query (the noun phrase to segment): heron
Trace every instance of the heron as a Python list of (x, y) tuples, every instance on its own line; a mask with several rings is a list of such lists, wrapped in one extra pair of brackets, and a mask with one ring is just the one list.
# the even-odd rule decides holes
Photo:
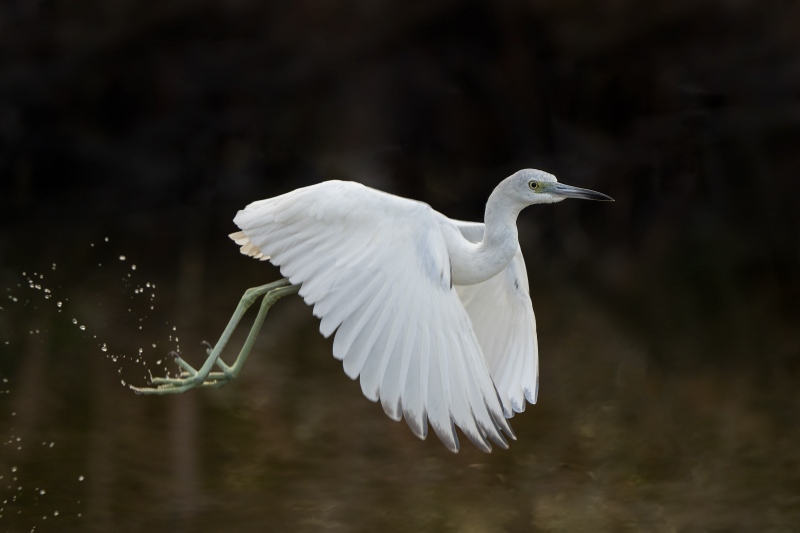
[[(238, 377), (271, 306), (281, 298), (298, 293), (320, 321), (320, 333), (327, 338), (334, 334), (333, 353), (351, 379), (359, 378), (363, 394), (372, 402), (380, 402), (386, 414), (395, 421), (404, 419), (415, 436), (426, 439), (429, 425), (450, 452), (460, 451), (456, 427), (480, 450), (491, 453), (493, 443), (508, 450), (508, 439), (517, 439), (507, 420), (537, 401), (539, 383), (537, 334), (526, 269), (518, 239), (516, 221), (520, 212), (529, 205), (559, 202), (567, 198), (614, 201), (603, 193), (559, 183), (555, 176), (542, 170), (523, 169), (502, 180), (488, 198), (483, 224), (450, 219), (423, 202), (396, 196), (353, 182), (327, 181), (249, 204), (233, 218), (240, 231), (230, 235), (243, 254), (278, 266), (284, 279), (246, 290), (217, 344), (208, 346), (206, 362), (196, 369), (175, 353), (178, 377), (150, 377), (150, 387), (132, 387), (137, 394), (177, 394), (194, 388), (219, 387)], [(219, 357), (244, 314), (261, 297), (260, 308), (235, 362), (229, 366)]]

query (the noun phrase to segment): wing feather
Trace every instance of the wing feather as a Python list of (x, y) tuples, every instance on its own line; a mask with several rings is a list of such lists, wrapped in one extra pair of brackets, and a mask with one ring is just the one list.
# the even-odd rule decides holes
[(430, 355), (429, 344), (427, 338), (427, 325), (423, 323), (420, 328), (415, 339), (415, 348), (409, 352), (408, 365), (405, 376), (404, 390), (401, 397), (404, 418), (411, 431), (419, 438), (424, 440), (427, 436), (427, 418), (424, 408), (423, 387), (427, 385), (427, 377), (423, 378), (423, 361), (426, 365)]
[[(366, 320), (360, 329), (359, 333), (344, 360), (344, 371), (352, 380), (360, 375), (369, 356), (378, 357), (383, 354), (374, 353), (376, 342), (390, 318), (390, 291), (387, 286), (385, 293), (376, 297), (366, 314)], [(370, 398), (373, 402), (377, 398)]]
[[(486, 435), (479, 427), (479, 423), (469, 395), (467, 391), (469, 387), (469, 377), (466, 373), (463, 364), (456, 367), (450, 377), (452, 410), (454, 420), (464, 433), (478, 448), (487, 453), (491, 450), (491, 446), (486, 439)], [(451, 338), (444, 345), (456, 350), (461, 345), (457, 336), (451, 329), (444, 333)], [(476, 407), (482, 404), (478, 402)]]
[[(520, 249), (505, 269), (492, 278), (481, 283), (467, 286), (455, 286), (460, 298), (472, 321), (473, 329), (481, 347), (502, 402), (505, 416), (509, 417), (525, 409), (526, 402), (535, 403), (538, 395), (538, 351), (535, 318), (529, 294), (527, 274), (522, 253)], [(474, 242), (480, 242), (483, 237), (484, 224), (455, 221), (465, 238)]]
[(252, 203), (237, 214), (235, 221), (241, 230), (231, 236), (247, 255), (270, 259), (293, 284), (301, 284), (300, 294), (320, 320), (320, 332), (327, 337), (335, 332), (332, 354), (343, 362), (345, 373), (354, 380), (360, 375), (362, 392), (373, 401), (380, 400), (385, 413), (393, 419), (404, 418), (414, 434), (424, 440), (429, 424), (448, 449), (458, 451), (457, 425), (480, 450), (491, 451), (490, 441), (508, 447), (501, 430), (513, 438), (513, 433), (504, 416), (504, 403), (496, 390), (471, 319), (452, 283), (448, 250), (439, 224), (441, 219), (429, 206), (376, 191), (355, 183), (326, 182), (273, 198)]
[(442, 350), (438, 337), (435, 333), (430, 337), (431, 345), (431, 352), (427, 367), (427, 387), (422, 390), (427, 390), (425, 405), (427, 410), (428, 420), (435, 433), (450, 451), (457, 452), (459, 448), (458, 440), (451, 420), (449, 400), (445, 374), (441, 364)]
[(392, 318), (386, 328), (382, 331), (382, 335), (375, 344), (374, 350), (362, 369), (361, 380), (362, 391), (364, 395), (372, 401), (377, 401), (379, 398), (381, 379), (385, 373), (394, 353), (394, 347), (401, 345), (396, 341), (404, 320), (402, 316), (398, 316), (396, 308), (392, 305)]
[[(472, 402), (472, 413), (481, 431), (481, 433), (505, 449), (508, 449), (508, 443), (503, 437), (493, 419), (485, 402)], [(466, 392), (469, 397), (473, 398), (478, 397), (480, 388), (474, 377), (468, 374), (463, 378), (466, 388)], [(465, 342), (464, 339), (459, 339), (462, 349), (466, 353), (470, 353), (472, 346)]]
[[(344, 360), (357, 336), (361, 331), (369, 317), (369, 313), (382, 297), (387, 289), (387, 283), (376, 277), (367, 284), (366, 289), (359, 294), (345, 310), (345, 317), (334, 339), (333, 352), (337, 359)], [(381, 286), (375, 293), (370, 289), (377, 285)]]
[(402, 418), (403, 411), (401, 401), (401, 396), (408, 372), (408, 362), (416, 340), (416, 330), (412, 327), (408, 327), (406, 322), (403, 322), (404, 330), (402, 337), (402, 342), (397, 344), (393, 351), (391, 359), (383, 375), (380, 391), (381, 402), (385, 412), (392, 419), (398, 421)]

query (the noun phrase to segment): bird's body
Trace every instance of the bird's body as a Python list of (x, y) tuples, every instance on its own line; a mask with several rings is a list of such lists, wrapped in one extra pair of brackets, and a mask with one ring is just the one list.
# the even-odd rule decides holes
[(538, 385), (538, 356), (535, 321), (528, 290), (528, 280), (517, 238), (516, 217), (526, 205), (556, 201), (561, 198), (534, 189), (532, 183), (543, 186), (559, 185), (551, 174), (527, 169), (512, 176), (498, 185), (487, 203), (485, 224), (453, 221), (422, 202), (398, 197), (352, 182), (328, 181), (248, 205), (234, 220), (241, 231), (231, 235), (245, 254), (275, 263), (321, 320), (320, 331), (326, 338), (336, 331), (333, 354), (343, 361), (345, 373), (353, 379), (360, 376), (363, 394), (373, 401), (380, 400), (387, 415), (398, 421), (402, 416), (420, 439), (426, 437), (428, 422), (449, 450), (459, 450), (454, 423), (483, 451), (490, 451), (490, 440), (504, 447), (508, 446), (500, 430), (513, 437), (507, 419), (536, 401)]
[[(233, 219), (240, 231), (230, 235), (244, 254), (276, 264), (287, 279), (247, 290), (220, 339), (200, 369), (195, 369), (178, 356), (175, 360), (182, 370), (178, 378), (151, 378), (152, 387), (133, 388), (142, 394), (171, 394), (197, 387), (219, 387), (239, 375), (269, 308), (278, 298), (298, 292), (321, 320), (320, 331), (326, 338), (334, 333), (333, 353), (351, 379), (359, 377), (363, 394), (372, 401), (380, 401), (386, 414), (396, 421), (404, 418), (415, 435), (425, 439), (429, 423), (446, 447), (455, 453), (459, 448), (455, 425), (482, 451), (491, 451), (490, 441), (507, 448), (505, 435), (515, 438), (507, 419), (536, 401), (538, 392), (538, 354), (535, 319), (529, 295), (526, 268), (517, 239), (516, 218), (522, 209), (531, 204), (556, 202), (568, 197), (612, 200), (600, 193), (561, 184), (549, 173), (525, 168), (502, 181), (488, 199), (484, 224), (451, 220), (424, 203), (391, 195), (353, 182), (329, 181), (249, 204)], [(229, 367), (219, 357), (248, 307), (263, 296), (261, 307), (237, 360)], [(216, 364), (222, 372), (211, 372)]]

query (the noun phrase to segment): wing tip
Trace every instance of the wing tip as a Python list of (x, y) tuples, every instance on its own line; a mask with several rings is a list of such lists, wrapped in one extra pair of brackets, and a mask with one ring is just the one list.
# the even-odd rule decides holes
[(431, 424), (438, 438), (444, 445), (447, 450), (453, 453), (458, 453), (460, 450), (460, 445), (458, 437), (456, 433), (455, 425), (451, 416), (449, 424), (440, 427), (438, 424), (432, 423)]
[[(524, 390), (524, 396), (528, 403), (533, 404), (537, 404), (538, 394), (538, 386), (534, 389), (526, 387)], [(538, 385), (538, 379), (536, 384)]]
[(407, 425), (415, 436), (421, 440), (426, 440), (428, 433), (428, 426), (427, 415), (423, 412), (419, 419), (412, 413), (405, 410), (403, 414)]
[(386, 399), (381, 396), (381, 404), (383, 408), (385, 414), (391, 419), (397, 422), (401, 421), (403, 417), (401, 405), (399, 397), (397, 401), (394, 405)]
[(492, 447), (489, 441), (485, 432), (476, 425), (476, 429), (478, 429), (478, 434), (476, 435), (466, 431), (462, 427), (461, 429), (470, 441), (481, 451), (488, 454), (492, 453)]

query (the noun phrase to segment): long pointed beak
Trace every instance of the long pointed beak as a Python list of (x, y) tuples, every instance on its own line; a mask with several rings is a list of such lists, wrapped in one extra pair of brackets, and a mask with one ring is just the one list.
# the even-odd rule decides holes
[(612, 198), (602, 193), (587, 189), (572, 186), (560, 183), (554, 183), (552, 187), (547, 190), (550, 194), (567, 198), (575, 198), (602, 201), (614, 201)]

